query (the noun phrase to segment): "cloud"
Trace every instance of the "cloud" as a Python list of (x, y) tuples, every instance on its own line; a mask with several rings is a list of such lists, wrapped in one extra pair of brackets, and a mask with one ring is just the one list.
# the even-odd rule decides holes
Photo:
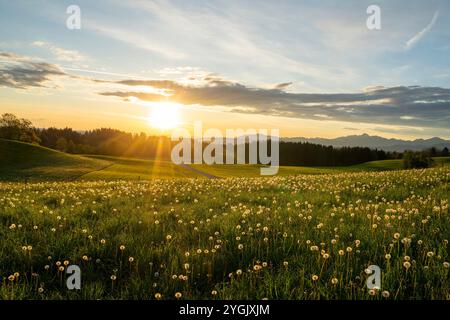
[(0, 58), (4, 59), (0, 64), (0, 86), (23, 89), (27, 89), (33, 87), (45, 87), (45, 83), (55, 76), (63, 76), (67, 75), (58, 65), (43, 62), (35, 61), (29, 58), (17, 55), (12, 53), (0, 52)]
[(23, 59), (23, 57), (13, 53), (5, 52), (0, 52), (0, 58), (3, 59), (14, 61), (17, 61)]
[(209, 74), (189, 83), (164, 79), (127, 79), (117, 81), (78, 76), (68, 73), (57, 65), (6, 52), (0, 52), (0, 86), (24, 89), (35, 87), (45, 87), (47, 83), (58, 77), (65, 77), (104, 85), (108, 88), (98, 94), (104, 96), (115, 97), (130, 101), (137, 99), (146, 102), (160, 102), (164, 101), (210, 108), (216, 107), (230, 112), (255, 114), (325, 121), (338, 121), (354, 123), (366, 123), (378, 125), (391, 125), (443, 129), (450, 127), (450, 89), (438, 87), (404, 86), (389, 87), (379, 86), (365, 87), (361, 92), (341, 93), (296, 93), (283, 91), (290, 83), (282, 83), (271, 89), (248, 86), (238, 82), (228, 80), (214, 74)]
[(34, 46), (44, 48), (48, 50), (54, 55), (57, 60), (69, 62), (77, 62), (86, 60), (86, 57), (77, 51), (73, 50), (63, 49), (65, 48), (58, 47), (51, 43), (43, 41), (35, 41), (31, 44)]
[(184, 53), (174, 46), (166, 46), (161, 43), (157, 41), (152, 41), (146, 36), (140, 36), (141, 30), (130, 30), (132, 31), (117, 28), (111, 25), (99, 25), (97, 22), (85, 21), (83, 26), (95, 32), (103, 35), (112, 39), (126, 43), (133, 46), (170, 59), (181, 59), (186, 57), (185, 53)]
[(140, 100), (154, 102), (169, 101), (187, 105), (197, 105), (211, 107), (223, 107), (229, 111), (296, 118), (367, 123), (430, 127), (441, 128), (446, 128), (450, 126), (450, 89), (435, 87), (405, 86), (389, 87), (376, 86), (368, 88), (359, 93), (316, 94), (300, 93), (289, 93), (279, 89), (273, 89), (251, 88), (239, 83), (210, 77), (204, 79), (203, 84), (194, 86), (182, 84), (169, 80), (126, 80), (115, 82), (127, 87), (146, 86), (159, 90), (160, 94), (156, 92), (142, 92), (138, 90), (131, 90), (104, 92), (99, 94), (106, 96), (114, 96), (127, 99), (134, 97)]
[(291, 83), (293, 82), (287, 82), (285, 83), (281, 83), (276, 85), (275, 88), (276, 89), (284, 89), (293, 84)]
[(115, 92), (104, 92), (100, 93), (100, 95), (107, 96), (114, 96), (123, 98), (127, 101), (133, 100), (130, 98), (136, 98), (144, 101), (161, 102), (167, 100), (162, 95), (150, 93), (138, 92), (134, 92), (130, 94), (129, 92), (122, 92), (119, 91)]
[[(116, 77), (125, 78), (136, 77), (136, 76), (128, 74), (112, 72), (101, 70), (90, 69), (84, 68), (77, 68), (64, 66), (61, 68), (68, 71), (72, 71), (84, 73), (101, 75), (112, 76)], [(110, 81), (107, 81), (98, 79), (90, 78), (91, 81), (98, 82), (105, 82), (110, 83)]]
[(406, 127), (398, 126), (394, 128), (390, 127), (375, 127), (371, 130), (378, 132), (384, 133), (405, 134), (410, 134), (415, 135), (419, 133), (423, 133), (425, 131), (424, 128), (418, 127)]
[(422, 30), (416, 34), (410, 39), (406, 42), (405, 49), (405, 50), (409, 50), (412, 48), (423, 38), (431, 31), (438, 18), (439, 14), (439, 11), (436, 11), (428, 25)]
[[(295, 32), (295, 39), (290, 41), (295, 48), (301, 48), (301, 51), (292, 50), (291, 43), (287, 46), (282, 43), (281, 39), (287, 37), (298, 24), (299, 18), (296, 13), (291, 21), (291, 25), (277, 15), (267, 5), (261, 5), (258, 11), (250, 6), (243, 10), (232, 5), (215, 5), (199, 7), (174, 3), (170, 1), (115, 1), (114, 5), (119, 5), (132, 14), (137, 12), (147, 18), (138, 28), (133, 22), (113, 25), (97, 20), (84, 22), (84, 27), (108, 37), (154, 53), (156, 59), (170, 58), (169, 64), (177, 60), (203, 66), (208, 69), (231, 66), (236, 70), (244, 67), (245, 72), (251, 71), (255, 78), (259, 72), (270, 72), (296, 74), (309, 81), (311, 87), (317, 87), (313, 81), (340, 81), (344, 76), (348, 81), (355, 80), (358, 76), (351, 66), (332, 65), (312, 58), (314, 54), (307, 41), (302, 41), (299, 32)], [(277, 27), (278, 32), (269, 34), (262, 31), (272, 24)], [(146, 36), (141, 36), (144, 29)], [(246, 65), (241, 65), (244, 60)]]

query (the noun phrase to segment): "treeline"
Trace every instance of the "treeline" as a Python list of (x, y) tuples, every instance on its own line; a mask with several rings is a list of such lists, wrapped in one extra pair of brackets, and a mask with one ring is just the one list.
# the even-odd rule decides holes
[(9, 113), (4, 113), (0, 118), (0, 138), (20, 141), (32, 143), (39, 143), (40, 141), (39, 137), (37, 136), (35, 128), (33, 126), (31, 121), (22, 118), (18, 118), (14, 115)]
[(114, 129), (103, 128), (81, 132), (75, 131), (69, 128), (62, 129), (52, 128), (42, 129), (37, 130), (37, 134), (40, 139), (40, 144), (46, 147), (59, 150), (64, 152), (78, 154), (92, 154), (144, 158), (158, 158), (167, 160), (170, 159), (170, 154), (171, 148), (170, 139), (166, 137), (149, 136), (144, 133), (138, 134), (133, 134)]
[[(16, 140), (39, 144), (46, 147), (74, 154), (90, 154), (170, 160), (172, 147), (179, 142), (172, 142), (169, 137), (159, 136), (149, 136), (144, 133), (136, 134), (129, 133), (114, 129), (104, 128), (81, 132), (68, 128), (61, 129), (55, 128), (38, 129), (34, 128), (29, 120), (19, 119), (12, 114), (4, 114), (0, 119), (0, 138)], [(396, 152), (386, 152), (382, 150), (376, 150), (365, 147), (347, 147), (337, 148), (304, 142), (280, 142), (279, 147), (280, 165), (293, 166), (344, 166), (357, 164), (369, 161), (391, 159), (402, 159), (405, 154)], [(427, 156), (448, 156), (448, 149), (438, 150), (433, 148), (427, 151)], [(248, 162), (249, 145), (246, 143), (246, 158)], [(235, 145), (235, 159), (238, 149)], [(191, 155), (195, 154), (191, 149)]]
[(321, 166), (344, 166), (357, 164), (369, 161), (391, 159), (399, 157), (401, 156), (396, 153), (392, 153), (381, 150), (372, 149), (365, 147), (349, 147), (335, 148), (331, 146), (327, 146), (316, 144), (308, 143), (280, 142), (280, 165)]
[[(156, 158), (169, 160), (172, 147), (178, 142), (173, 142), (167, 137), (148, 136), (144, 133), (138, 134), (132, 134), (113, 129), (97, 129), (84, 132), (78, 132), (68, 128), (63, 129), (49, 128), (38, 130), (38, 135), (41, 141), (41, 145), (69, 153), (109, 155), (116, 156), (126, 156), (146, 158)], [(355, 147), (334, 148), (330, 146), (326, 146), (308, 143), (280, 142), (280, 165), (321, 166), (343, 166), (356, 164), (374, 160), (382, 160), (397, 157), (397, 155), (380, 150), (374, 150), (369, 148)], [(247, 161), (249, 147), (247, 142), (246, 149), (246, 155)]]

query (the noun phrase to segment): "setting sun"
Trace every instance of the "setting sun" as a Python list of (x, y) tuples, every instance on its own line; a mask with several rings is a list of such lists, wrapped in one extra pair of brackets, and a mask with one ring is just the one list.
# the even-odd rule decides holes
[(172, 129), (176, 127), (181, 123), (180, 110), (180, 105), (173, 103), (158, 103), (156, 104), (152, 104), (148, 119), (149, 124), (153, 127), (158, 129), (165, 130)]

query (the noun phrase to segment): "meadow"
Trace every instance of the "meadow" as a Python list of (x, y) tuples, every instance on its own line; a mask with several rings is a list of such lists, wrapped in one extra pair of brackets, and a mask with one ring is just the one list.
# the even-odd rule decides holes
[[(36, 145), (10, 140), (0, 139), (0, 181), (87, 181), (106, 181), (127, 180), (131, 181), (144, 180), (182, 178), (205, 178), (205, 175), (220, 178), (239, 177), (243, 178), (260, 177), (260, 165), (241, 164), (225, 165), (192, 164), (184, 166), (180, 166), (166, 160), (155, 160), (97, 155), (73, 155)], [(300, 174), (312, 175), (317, 174), (326, 174), (350, 172), (369, 172), (398, 170), (402, 169), (402, 160), (387, 160), (373, 161), (351, 166), (329, 167), (280, 166), (277, 176), (286, 176)], [(450, 165), (450, 157), (434, 157), (435, 167)]]
[[(450, 166), (429, 169), (322, 173), (311, 175), (301, 174), (259, 178), (233, 177), (218, 179), (191, 178), (120, 181), (99, 180), (8, 182), (0, 182), (0, 299), (450, 299), (449, 255), (450, 217), (449, 212)], [(381, 290), (367, 290), (365, 269), (372, 264), (379, 265), (383, 273)], [(82, 273), (82, 290), (67, 290), (65, 268), (72, 264), (80, 266)]]

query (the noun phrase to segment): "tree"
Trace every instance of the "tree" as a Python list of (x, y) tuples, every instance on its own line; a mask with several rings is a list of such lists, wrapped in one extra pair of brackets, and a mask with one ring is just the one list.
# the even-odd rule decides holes
[(430, 148), (430, 149), (429, 153), (431, 157), (436, 157), (437, 155), (437, 149), (434, 147)]
[(449, 150), (446, 146), (445, 148), (443, 148), (441, 155), (444, 157), (448, 157), (449, 155)]
[(433, 159), (425, 152), (415, 152), (409, 151), (404, 153), (403, 158), (403, 166), (405, 169), (422, 168), (426, 168), (430, 167), (433, 163)]
[(63, 137), (61, 137), (57, 139), (56, 144), (56, 149), (61, 151), (66, 152), (68, 148), (68, 144), (67, 140)]
[(40, 141), (30, 120), (22, 119), (17, 118), (14, 114), (8, 113), (4, 113), (0, 118), (0, 138), (15, 140), (32, 143), (39, 143)]

